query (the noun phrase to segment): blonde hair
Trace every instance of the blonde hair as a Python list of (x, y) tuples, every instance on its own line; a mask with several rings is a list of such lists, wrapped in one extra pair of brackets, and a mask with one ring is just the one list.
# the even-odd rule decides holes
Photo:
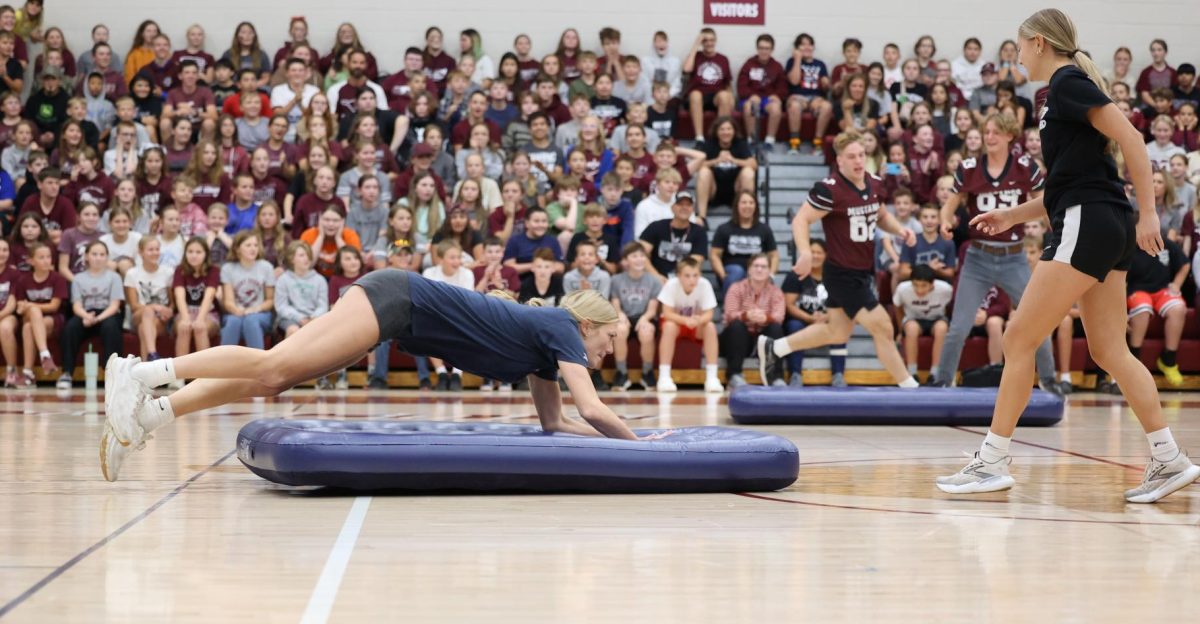
[(850, 130), (837, 135), (834, 141), (834, 147), (835, 153), (840, 154), (851, 144), (860, 142), (861, 138), (860, 134), (854, 130)]
[(1024, 39), (1031, 39), (1036, 35), (1041, 35), (1056, 54), (1065, 56), (1072, 61), (1107, 95), (1109, 91), (1106, 80), (1088, 54), (1078, 49), (1077, 29), (1071, 20), (1064, 12), (1051, 8), (1038, 11), (1024, 21), (1019, 28), (1019, 36)]
[[(564, 296), (560, 301), (559, 307), (565, 310), (579, 323), (586, 321), (598, 326), (619, 323), (619, 316), (612, 304), (597, 291), (593, 290), (579, 290)], [(516, 299), (508, 291), (498, 290), (491, 290), (486, 295), (516, 303)], [(539, 298), (530, 298), (525, 305), (536, 307), (546, 307), (546, 302)]]
[(989, 114), (985, 120), (984, 127), (989, 123), (993, 124), (999, 132), (1009, 135), (1013, 141), (1022, 136), (1020, 125), (1010, 113), (1005, 112)]
[(1162, 176), (1164, 184), (1163, 208), (1166, 210), (1174, 209), (1175, 205), (1178, 201), (1178, 199), (1173, 179), (1167, 171), (1160, 169), (1155, 169), (1152, 173), (1152, 178), (1155, 176)]

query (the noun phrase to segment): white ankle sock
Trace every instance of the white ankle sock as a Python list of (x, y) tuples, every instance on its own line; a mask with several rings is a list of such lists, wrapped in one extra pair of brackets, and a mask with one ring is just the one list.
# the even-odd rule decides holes
[(703, 143), (704, 141), (704, 136), (702, 135), (696, 135), (694, 140), (698, 143)]
[(788, 342), (787, 338), (781, 338), (775, 340), (773, 343), (773, 352), (779, 357), (784, 357), (793, 352), (793, 350)]
[(707, 364), (705, 368), (706, 370), (706, 380), (718, 379), (718, 365), (714, 364)]
[(1161, 462), (1166, 462), (1175, 458), (1179, 452), (1179, 448), (1168, 426), (1163, 428), (1157, 431), (1146, 434), (1151, 448), (1152, 456), (1157, 460)]
[(981, 446), (980, 453), (980, 458), (987, 463), (994, 463), (1003, 459), (1009, 456), (1009, 448), (1012, 438), (999, 436), (989, 430)]
[(39, 359), (47, 358), (51, 357), (50, 351), (46, 350), (41, 350), (39, 353)]
[(906, 379), (898, 383), (898, 387), (906, 389), (911, 389), (919, 387), (919, 383), (911, 376)]
[(659, 365), (659, 372), (658, 381), (671, 380), (671, 365)]
[(137, 415), (137, 419), (147, 433), (152, 431), (172, 422), (176, 418), (168, 397), (159, 397), (145, 402)]
[(177, 381), (173, 358), (164, 358), (151, 362), (140, 362), (133, 367), (131, 374), (133, 378), (151, 389)]
[(444, 366), (438, 366), (435, 370), (435, 371), (438, 375), (442, 375), (447, 374), (447, 368)]
[(1060, 381), (1069, 383), (1072, 382), (1072, 378), (1071, 373), (1060, 373)]

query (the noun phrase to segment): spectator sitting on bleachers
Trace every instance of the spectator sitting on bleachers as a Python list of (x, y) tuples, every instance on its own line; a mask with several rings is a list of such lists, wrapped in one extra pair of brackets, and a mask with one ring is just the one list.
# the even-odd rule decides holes
[(954, 279), (957, 259), (954, 243), (942, 237), (940, 229), (941, 222), (939, 207), (932, 205), (925, 205), (919, 211), (920, 230), (914, 246), (904, 246), (901, 252), (900, 267), (897, 276), (900, 281), (909, 279), (915, 266), (926, 265), (934, 271), (935, 278), (949, 282)]
[[(96, 239), (86, 244), (83, 256), (87, 268), (76, 273), (70, 287), (73, 314), (64, 326), (61, 339), (63, 371), (56, 384), (59, 390), (70, 390), (78, 353), (84, 339), (99, 334), (102, 340), (101, 356), (106, 362), (109, 355), (123, 353), (122, 307), (125, 297), (120, 276), (108, 268), (108, 255), (106, 246)], [(16, 379), (10, 360), (9, 375)], [(0, 319), (0, 333), (3, 327), (3, 319)], [(6, 303), (3, 310), (8, 310), (10, 306)]]
[(291, 243), (293, 239), (285, 229), (280, 219), (279, 208), (275, 202), (269, 201), (262, 204), (259, 208), (253, 230), (261, 242), (263, 251), (263, 258), (275, 267), (276, 279), (280, 276), (286, 267), (287, 254), (286, 249)]
[(24, 366), (22, 378), (18, 380), (19, 387), (32, 387), (34, 383), (32, 368), (36, 357), (44, 374), (52, 375), (59, 370), (48, 350), (48, 341), (62, 330), (64, 319), (62, 303), (69, 298), (69, 287), (65, 279), (53, 270), (52, 249), (44, 244), (36, 243), (29, 248), (31, 270), (21, 276), (11, 296), (16, 299), (16, 314), (21, 317), (22, 343), (24, 347)]
[[(789, 335), (797, 332), (812, 324), (829, 322), (825, 304), (828, 294), (822, 283), (824, 267), (827, 252), (825, 242), (820, 239), (811, 239), (810, 244), (812, 263), (810, 274), (801, 280), (793, 270), (788, 272), (781, 289), (784, 294), (786, 313), (785, 330)], [(844, 374), (847, 352), (846, 344), (829, 345), (832, 378), (831, 387), (843, 387), (847, 386)], [(794, 351), (786, 357), (791, 375), (789, 386), (800, 387), (804, 385), (802, 372), (805, 351)]]
[(553, 272), (561, 275), (564, 271), (561, 248), (555, 237), (548, 234), (549, 218), (545, 210), (536, 208), (526, 211), (524, 231), (511, 237), (506, 246), (504, 257), (504, 265), (513, 267), (521, 276), (523, 286), (527, 286), (533, 279), (534, 260), (538, 250), (547, 249), (550, 255)]
[(705, 159), (697, 175), (696, 193), (698, 198), (697, 213), (701, 223), (707, 224), (708, 207), (710, 203), (725, 206), (732, 204), (735, 195), (742, 191), (754, 192), (758, 162), (745, 139), (739, 136), (736, 125), (730, 117), (718, 117), (710, 128), (710, 138), (704, 145)]
[(130, 324), (137, 332), (139, 339), (140, 355), (144, 362), (159, 359), (157, 347), (158, 335), (166, 333), (174, 313), (170, 294), (174, 268), (160, 264), (161, 244), (155, 237), (147, 236), (140, 240), (138, 246), (141, 262), (124, 276), (125, 297), (130, 309)]
[(667, 281), (658, 295), (658, 300), (661, 305), (661, 337), (659, 345), (659, 367), (657, 390), (661, 393), (672, 393), (678, 390), (671, 373), (677, 340), (689, 340), (702, 343), (705, 366), (705, 392), (710, 393), (720, 393), (725, 390), (718, 378), (719, 337), (712, 319), (717, 305), (717, 300), (710, 281), (702, 278), (700, 271), (702, 260), (692, 256), (681, 257), (675, 268), (675, 275)]
[(242, 230), (234, 236), (229, 250), (232, 256), (221, 268), (224, 313), (221, 339), (222, 345), (237, 345), (240, 341), (250, 348), (265, 349), (265, 335), (272, 327), (275, 283), (274, 270), (270, 264), (260, 258), (261, 242), (251, 230)]
[[(751, 143), (758, 138), (762, 138), (767, 145), (774, 145), (782, 116), (782, 100), (787, 94), (786, 72), (781, 64), (773, 58), (775, 44), (773, 36), (763, 33), (756, 40), (756, 55), (748, 59), (738, 72), (737, 91), (741, 101), (739, 108), (742, 113), (746, 136)], [(767, 116), (765, 136), (759, 137), (758, 128), (760, 117)]]
[(1155, 313), (1164, 319), (1164, 348), (1156, 363), (1157, 368), (1162, 372), (1170, 386), (1179, 386), (1184, 382), (1176, 360), (1186, 318), (1187, 308), (1180, 292), (1188, 276), (1190, 267), (1178, 243), (1164, 240), (1164, 250), (1156, 256), (1136, 253), (1128, 273), (1127, 282), (1129, 321), (1129, 343), (1131, 351), (1139, 358), (1151, 316)]
[(617, 235), (607, 229), (606, 222), (609, 218), (609, 214), (602, 206), (595, 204), (589, 204), (581, 210), (582, 216), (582, 223), (577, 232), (568, 243), (565, 259), (566, 267), (571, 268), (578, 268), (576, 255), (578, 246), (584, 243), (588, 243), (594, 246), (597, 262), (603, 271), (614, 275), (618, 267), (620, 247), (620, 241)]
[[(276, 281), (275, 302), (277, 329), (286, 338), (291, 336), (310, 322), (328, 311), (328, 284), (325, 278), (313, 270), (314, 258), (311, 247), (302, 241), (294, 241), (286, 248), (284, 265), (288, 268)], [(327, 378), (317, 379), (319, 389), (329, 389)]]
[(906, 360), (909, 373), (915, 377), (917, 373), (918, 338), (923, 335), (931, 335), (933, 339), (931, 370), (937, 370), (939, 357), (948, 328), (947, 309), (953, 298), (953, 287), (948, 283), (936, 278), (933, 269), (927, 265), (921, 264), (914, 268), (910, 279), (902, 283), (896, 288), (893, 299), (899, 324), (904, 335)]
[(174, 328), (176, 338), (174, 356), (179, 357), (190, 352), (193, 343), (197, 352), (209, 348), (211, 341), (219, 336), (220, 320), (216, 304), (217, 293), (220, 286), (220, 268), (211, 264), (208, 247), (202, 236), (195, 236), (187, 241), (185, 246), (184, 261), (176, 268), (172, 282), (173, 300), (177, 311)]
[[(648, 257), (643, 246), (636, 241), (623, 246), (621, 260), (626, 270), (613, 276), (611, 287), (613, 305), (617, 308), (620, 318), (614, 349), (614, 357), (616, 372), (612, 385), (613, 389), (628, 390), (637, 385), (639, 389), (650, 389), (656, 387), (657, 381), (654, 372), (655, 337), (658, 325), (657, 319), (659, 304), (657, 297), (662, 287), (662, 282), (646, 270)], [(628, 377), (628, 341), (631, 333), (637, 336), (642, 365), (642, 375), (640, 383), (634, 384)]]
[(642, 68), (653, 81), (666, 84), (669, 98), (679, 97), (682, 91), (682, 63), (679, 59), (670, 55), (669, 39), (667, 34), (662, 30), (654, 32), (651, 53), (642, 57), (641, 62)]
[[(87, 250), (91, 242), (99, 240), (103, 232), (99, 230), (100, 215), (99, 208), (94, 202), (84, 202), (80, 207), (77, 225), (64, 231), (57, 246), (58, 254), (57, 268), (59, 273), (69, 281), (73, 280), (76, 274), (87, 270), (88, 266)], [(104, 256), (107, 262), (108, 253), (106, 247)]]
[[(785, 317), (785, 299), (782, 291), (772, 281), (771, 261), (766, 254), (758, 253), (750, 257), (747, 279), (738, 282), (729, 288), (725, 297), (724, 314), (725, 328), (721, 334), (722, 352), (726, 360), (726, 371), (729, 389), (733, 390), (746, 383), (742, 373), (742, 362), (756, 347), (756, 337), (762, 335), (776, 340), (784, 335), (783, 324)], [(785, 386), (785, 380), (782, 376), (763, 382), (773, 386)]]
[(683, 63), (683, 72), (692, 76), (685, 90), (696, 141), (703, 144), (705, 140), (703, 125), (705, 111), (715, 111), (718, 117), (731, 117), (734, 106), (734, 98), (731, 86), (733, 77), (728, 58), (716, 51), (717, 38), (714, 29), (705, 27), (701, 30)]
[(672, 218), (659, 220), (647, 226), (639, 238), (646, 248), (651, 260), (649, 270), (657, 277), (668, 278), (681, 260), (691, 258), (701, 266), (708, 254), (708, 234), (704, 228), (692, 222), (693, 213), (693, 200), (691, 192), (683, 191), (677, 194), (672, 209)]
[(710, 245), (710, 261), (714, 272), (720, 281), (723, 296), (727, 296), (730, 286), (745, 278), (751, 258), (761, 253), (768, 257), (772, 276), (778, 269), (779, 257), (776, 240), (770, 226), (760, 221), (757, 198), (753, 192), (742, 191), (737, 194), (733, 217), (727, 222), (718, 227)]
[[(553, 249), (549, 247), (540, 247), (535, 250), (530, 261), (527, 265), (529, 269), (522, 282), (518, 297), (519, 303), (527, 303), (530, 299), (537, 298), (542, 300), (546, 306), (555, 306), (564, 293), (561, 269), (562, 264), (558, 259)], [(507, 266), (514, 266), (511, 261), (506, 259)]]
[(154, 235), (160, 243), (160, 264), (171, 271), (182, 262), (184, 250), (184, 239), (180, 232), (180, 218), (178, 210), (172, 206), (165, 206), (160, 212), (158, 234)]

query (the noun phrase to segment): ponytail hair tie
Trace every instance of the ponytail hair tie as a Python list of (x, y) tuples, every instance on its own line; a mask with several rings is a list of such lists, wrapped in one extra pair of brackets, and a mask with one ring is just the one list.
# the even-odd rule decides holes
[(1074, 58), (1077, 54), (1081, 52), (1081, 50), (1077, 48), (1069, 52), (1068, 55), (1069, 57)]

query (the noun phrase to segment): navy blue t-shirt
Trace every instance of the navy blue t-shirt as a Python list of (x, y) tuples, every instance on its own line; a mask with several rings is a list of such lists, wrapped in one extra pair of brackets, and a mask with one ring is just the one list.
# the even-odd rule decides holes
[(952, 268), (956, 266), (957, 256), (953, 242), (945, 239), (938, 235), (932, 243), (927, 242), (924, 235), (919, 233), (916, 237), (916, 246), (904, 246), (901, 252), (901, 262), (915, 266), (923, 264), (928, 265), (935, 259), (940, 259), (945, 266)]
[(408, 277), (412, 305), (412, 336), (397, 338), (400, 349), (412, 355), (443, 359), (454, 366), (484, 378), (516, 383), (532, 373), (543, 379), (554, 381), (558, 379), (558, 361), (564, 361), (589, 366), (578, 324), (566, 310), (525, 306), (443, 283), (431, 281), (414, 274)]
[(527, 263), (532, 261), (534, 253), (539, 249), (544, 247), (551, 249), (556, 259), (560, 261), (564, 258), (560, 245), (555, 237), (548, 235), (544, 235), (538, 239), (532, 239), (527, 234), (512, 235), (507, 244), (504, 255), (504, 260), (514, 259), (519, 263)]

